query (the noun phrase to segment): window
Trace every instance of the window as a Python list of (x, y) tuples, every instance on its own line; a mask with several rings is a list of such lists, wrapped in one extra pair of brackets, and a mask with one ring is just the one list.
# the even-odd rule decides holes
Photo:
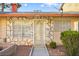
[(13, 33), (14, 31), (13, 36), (16, 37), (22, 37), (22, 29), (21, 25), (13, 25)]
[(61, 31), (59, 32), (64, 31), (71, 29), (71, 25), (70, 20), (55, 20), (54, 23), (54, 31)]
[[(9, 20), (7, 20), (7, 36), (8, 38), (20, 38), (21, 39), (22, 38), (23, 39), (23, 38), (29, 38), (29, 39), (33, 39), (33, 23), (29, 21), (27, 22), (26, 20), (24, 21), (23, 18), (17, 18), (17, 17), (15, 17)], [(11, 22), (11, 23), (10, 23)], [(29, 22), (30, 22), (30, 23)], [(29, 23), (29, 24), (28, 23)]]

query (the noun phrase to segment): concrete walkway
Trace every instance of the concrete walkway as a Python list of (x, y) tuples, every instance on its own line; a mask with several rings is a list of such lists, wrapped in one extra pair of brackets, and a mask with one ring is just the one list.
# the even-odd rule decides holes
[(48, 51), (46, 47), (34, 47), (32, 52), (32, 56), (49, 56)]

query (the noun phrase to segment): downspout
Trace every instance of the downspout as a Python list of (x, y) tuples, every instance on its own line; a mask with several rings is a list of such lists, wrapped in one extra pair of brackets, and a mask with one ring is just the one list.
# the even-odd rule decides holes
[(63, 19), (63, 9), (64, 3), (63, 3), (60, 8), (59, 11), (60, 9), (61, 19), (62, 21)]
[[(63, 23), (63, 7), (61, 10), (61, 19)], [(63, 31), (63, 30), (64, 29), (60, 30)]]
[(63, 9), (64, 3), (63, 3), (60, 8), (59, 11), (60, 9), (61, 15), (62, 17), (63, 15)]

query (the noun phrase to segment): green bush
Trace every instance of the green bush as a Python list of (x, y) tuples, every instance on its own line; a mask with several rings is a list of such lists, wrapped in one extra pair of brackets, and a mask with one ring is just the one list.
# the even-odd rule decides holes
[(65, 31), (61, 33), (61, 39), (63, 44), (66, 49), (66, 54), (72, 56), (79, 55), (79, 32), (75, 31), (74, 31), (68, 30), (70, 31)]
[(49, 44), (51, 48), (56, 48), (56, 42), (52, 41), (53, 42), (49, 42), (51, 43)]

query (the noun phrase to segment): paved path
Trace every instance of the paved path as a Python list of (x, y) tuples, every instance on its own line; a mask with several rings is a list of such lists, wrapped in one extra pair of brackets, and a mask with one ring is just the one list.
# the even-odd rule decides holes
[(32, 56), (49, 56), (48, 51), (46, 47), (34, 47), (33, 51), (32, 52)]

